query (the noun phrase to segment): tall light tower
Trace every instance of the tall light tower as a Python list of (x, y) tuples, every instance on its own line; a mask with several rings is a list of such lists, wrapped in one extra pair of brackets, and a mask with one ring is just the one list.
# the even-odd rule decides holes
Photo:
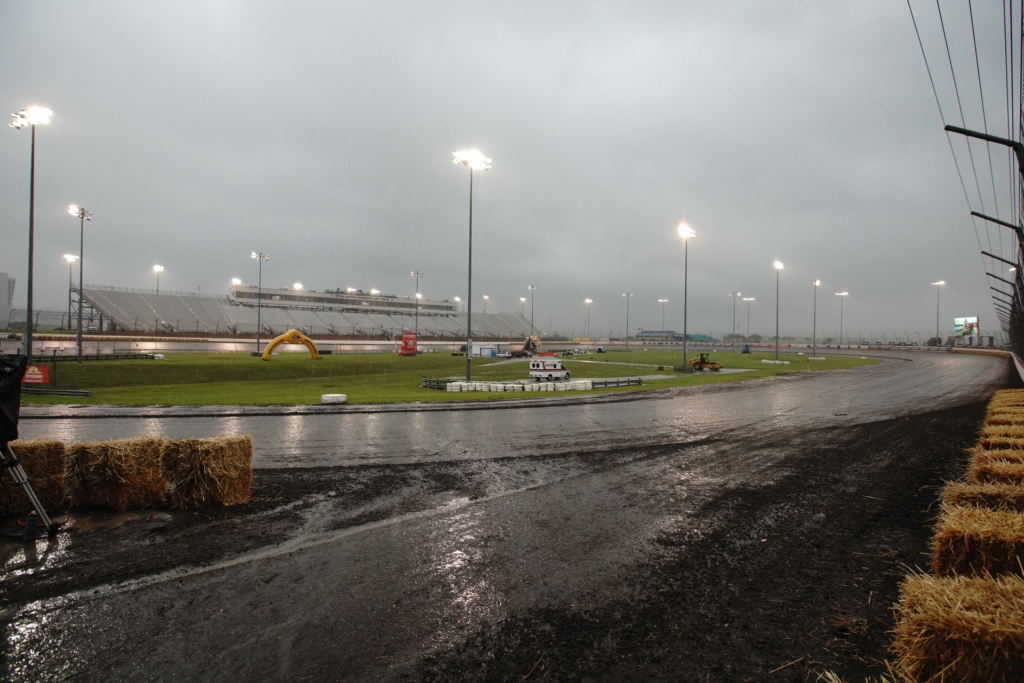
[(623, 293), (622, 297), (623, 296), (626, 300), (626, 334), (625, 338), (626, 342), (626, 351), (630, 350), (629, 349), (629, 299), (633, 297), (633, 293)]
[[(454, 298), (454, 302), (457, 304), (461, 303), (461, 299), (459, 296), (455, 296)], [(458, 309), (458, 305), (457, 306), (457, 310)]]
[(535, 293), (538, 287), (534, 285), (528, 285), (528, 289), (531, 294), (531, 320), (530, 318), (531, 326), (531, 335), (535, 334), (534, 333), (534, 315)]
[(841, 308), (839, 338), (839, 345), (842, 346), (843, 332), (843, 301), (847, 295), (848, 296), (849, 292), (844, 291), (835, 295), (840, 298)]
[(414, 332), (416, 340), (416, 344), (418, 347), (418, 323), (421, 295), (418, 284), (419, 279), (423, 276), (423, 273), (419, 271), (411, 271), (410, 276), (416, 279), (414, 299), (415, 297), (415, 323)]
[(749, 343), (750, 329), (749, 331), (750, 323), (750, 302), (756, 300), (753, 296), (749, 298), (743, 298), (744, 301), (747, 302), (747, 340)]
[[(77, 348), (78, 362), (82, 362), (83, 342), (82, 319), (83, 287), (84, 249), (84, 221), (91, 221), (92, 214), (88, 211), (75, 205), (69, 205), (69, 214), (80, 219), (80, 250), (78, 258), (82, 259), (79, 265), (80, 278), (79, 289), (79, 300), (76, 342), (77, 340)], [(69, 307), (70, 305), (70, 291), (69, 293)]]
[(526, 298), (525, 297), (521, 297), (519, 298), (520, 302), (520, 314), (524, 316), (524, 310)]
[(658, 302), (662, 304), (663, 313), (662, 322), (662, 331), (666, 330), (665, 323), (665, 304), (670, 300), (666, 299), (658, 299)]
[(69, 264), (69, 290), (68, 295), (69, 299), (68, 306), (68, 331), (72, 330), (71, 315), (73, 280), (73, 263), (79, 260), (79, 256), (72, 254), (64, 254), (63, 257)]
[(589, 298), (585, 299), (585, 303), (587, 307), (587, 335), (589, 341), (591, 339), (590, 316), (590, 306), (593, 301)]
[(813, 319), (812, 328), (812, 356), (817, 356), (816, 349), (816, 299), (818, 288), (821, 284), (820, 280), (816, 280), (813, 282), (814, 290)]
[(9, 125), (17, 130), (31, 125), (30, 196), (28, 252), (26, 332), (23, 343), (23, 351), (31, 360), (32, 352), (33, 314), (34, 234), (34, 189), (36, 134), (36, 125), (43, 124), (48, 124), (53, 113), (49, 108), (34, 106), (12, 114), (12, 121)]
[(779, 273), (785, 266), (779, 261), (775, 260), (773, 265), (776, 270), (777, 278), (776, 303), (776, 356), (775, 360), (779, 360), (779, 345), (780, 341), (779, 334)]
[(153, 270), (156, 274), (156, 292), (159, 296), (159, 285), (160, 273), (164, 271), (164, 267), (161, 265), (154, 265)]
[(684, 328), (683, 332), (684, 352), (683, 367), (687, 368), (687, 357), (688, 353), (687, 349), (688, 337), (687, 328), (688, 278), (688, 244), (689, 240), (695, 237), (695, 231), (684, 223), (681, 223), (677, 229), (679, 236), (684, 240)]
[(483, 295), (484, 305), (484, 313), (486, 313), (487, 309), (487, 304), (489, 299), (489, 295)]
[(488, 171), (491, 167), (491, 159), (486, 157), (477, 150), (453, 151), (453, 163), (466, 165), (470, 169), (469, 202), (469, 238), (467, 311), (466, 380), (471, 381), (472, 333), (471, 329), (472, 285), (472, 212), (473, 190), (473, 170)]
[(251, 252), (251, 258), (257, 260), (259, 265), (258, 276), (258, 285), (257, 308), (258, 317), (257, 320), (256, 343), (256, 354), (260, 353), (261, 314), (262, 296), (261, 290), (262, 270), (262, 263), (269, 260), (269, 255), (259, 252)]
[(730, 292), (729, 295), (733, 301), (733, 315), (732, 338), (732, 351), (735, 352), (736, 321), (736, 302), (737, 298), (741, 296), (741, 292)]
[(936, 286), (937, 298), (936, 321), (936, 338), (940, 347), (942, 343), (939, 326), (940, 326), (940, 289), (942, 285), (946, 284), (945, 281), (932, 282), (931, 285)]

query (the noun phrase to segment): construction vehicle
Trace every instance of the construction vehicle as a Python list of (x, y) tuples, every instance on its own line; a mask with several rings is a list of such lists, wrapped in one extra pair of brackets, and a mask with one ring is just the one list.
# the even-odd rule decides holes
[(710, 354), (706, 353), (700, 353), (698, 356), (689, 360), (688, 365), (696, 371), (702, 371), (706, 369), (714, 371), (719, 371), (722, 367), (720, 363), (713, 361), (709, 358)]

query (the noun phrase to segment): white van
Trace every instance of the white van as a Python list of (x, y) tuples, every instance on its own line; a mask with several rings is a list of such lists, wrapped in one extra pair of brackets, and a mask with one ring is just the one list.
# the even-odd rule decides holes
[(556, 379), (569, 379), (570, 375), (569, 371), (563, 364), (552, 357), (539, 357), (530, 360), (530, 369), (529, 373), (530, 377), (539, 381), (543, 380), (552, 381)]

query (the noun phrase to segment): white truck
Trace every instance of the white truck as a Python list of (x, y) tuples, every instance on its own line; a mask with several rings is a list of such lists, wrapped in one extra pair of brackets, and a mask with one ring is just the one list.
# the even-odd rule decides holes
[(555, 357), (544, 356), (531, 359), (529, 373), (530, 377), (540, 381), (544, 380), (551, 381), (558, 379), (569, 379), (570, 375), (570, 371), (559, 361)]

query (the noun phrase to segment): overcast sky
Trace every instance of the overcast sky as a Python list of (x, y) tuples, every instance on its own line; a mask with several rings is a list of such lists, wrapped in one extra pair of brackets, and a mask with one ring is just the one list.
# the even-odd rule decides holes
[[(683, 246), (674, 229), (683, 219), (697, 231), (689, 252), (689, 331), (719, 334), (732, 328), (731, 290), (752, 297), (751, 332), (774, 329), (775, 259), (781, 260), (781, 329), (811, 331), (813, 280), (819, 277), (818, 330), (839, 329), (839, 291), (848, 291), (843, 325), (847, 331), (924, 332), (935, 328), (935, 289), (929, 283), (943, 278), (942, 327), (949, 330), (954, 316), (980, 315), (983, 330), (997, 327), (978, 243), (906, 5), (898, 2), (572, 3), (219, 2), (8, 2), (0, 28), (0, 99), (10, 112), (38, 103), (54, 110), (53, 123), (38, 130), (36, 214), (36, 307), (63, 308), (69, 272), (61, 254), (77, 252), (78, 222), (65, 212), (75, 202), (96, 214), (86, 229), (85, 282), (136, 288), (154, 288), (153, 264), (162, 264), (161, 289), (225, 293), (233, 276), (255, 285), (254, 250), (269, 253), (263, 284), (320, 289), (351, 286), (410, 296), (414, 268), (425, 273), (420, 290), (429, 298), (466, 297), (468, 170), (451, 163), (451, 151), (475, 146), (493, 159), (493, 170), (475, 175), (473, 310), (514, 311), (536, 284), (536, 325), (579, 334), (586, 324), (585, 298), (592, 298), (593, 331), (625, 328), (624, 292), (631, 292), (630, 328), (661, 329), (661, 298), (668, 299), (666, 327), (682, 330)], [(15, 305), (25, 307), (30, 133), (5, 127), (0, 135), (0, 270), (18, 278)], [(1003, 28), (999, 3), (975, 3), (974, 16), (990, 133), (1006, 134)], [(982, 128), (969, 15), (964, 3), (945, 2), (943, 12), (967, 126)], [(960, 122), (934, 4), (913, 3), (948, 121)], [(1012, 216), (1006, 151), (992, 148), (1001, 217)], [(986, 211), (995, 213), (985, 147), (973, 149)], [(998, 253), (1012, 254), (1008, 236), (980, 225), (980, 240)], [(961, 146), (966, 181), (977, 202), (973, 171)], [(746, 331), (745, 308), (739, 304), (738, 328)]]

